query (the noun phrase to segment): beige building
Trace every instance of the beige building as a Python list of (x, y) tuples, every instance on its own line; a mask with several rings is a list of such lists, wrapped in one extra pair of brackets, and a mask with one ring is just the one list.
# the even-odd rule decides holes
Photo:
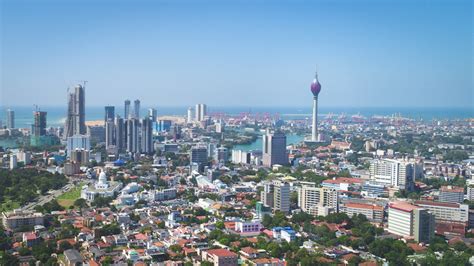
[(338, 205), (338, 193), (336, 189), (323, 187), (317, 187), (304, 184), (298, 191), (298, 204), (301, 209), (305, 212), (314, 215), (325, 215), (321, 213), (322, 207), (332, 208), (333, 210), (337, 211)]
[(28, 226), (43, 225), (44, 223), (44, 215), (40, 213), (36, 213), (28, 211), (24, 211), (16, 210), (12, 212), (2, 213), (3, 226), (7, 229), (15, 229), (24, 226)]
[(237, 266), (238, 264), (238, 258), (239, 256), (237, 254), (226, 249), (210, 249), (212, 250), (208, 250), (202, 251), (202, 259), (203, 261), (207, 261), (213, 263), (214, 265), (225, 266)]

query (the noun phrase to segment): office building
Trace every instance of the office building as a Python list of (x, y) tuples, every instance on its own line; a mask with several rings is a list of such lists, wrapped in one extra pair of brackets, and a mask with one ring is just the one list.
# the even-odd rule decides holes
[(191, 164), (194, 163), (198, 164), (200, 172), (201, 171), (203, 171), (205, 165), (206, 166), (208, 162), (207, 152), (207, 148), (203, 147), (193, 147), (190, 152), (190, 160)]
[(218, 162), (223, 162), (223, 163), (227, 162), (228, 158), (228, 149), (224, 147), (220, 147), (216, 149), (214, 149), (214, 159)]
[(74, 92), (68, 92), (68, 104), (67, 115), (66, 119), (64, 136), (66, 139), (75, 135), (82, 135), (86, 134), (85, 115), (85, 88), (79, 84), (74, 87)]
[(264, 188), (261, 192), (261, 201), (264, 206), (272, 208), (274, 207), (274, 186), (273, 182), (268, 182), (264, 184)]
[(11, 154), (10, 156), (9, 169), (12, 170), (16, 168), (17, 168), (17, 156), (15, 154)]
[(239, 164), (250, 164), (251, 160), (251, 153), (249, 152), (244, 151), (240, 150), (232, 150), (232, 163)]
[(463, 224), (467, 224), (469, 220), (469, 205), (456, 203), (443, 202), (427, 201), (421, 200), (414, 203), (414, 204), (421, 207), (429, 210), (434, 216), (437, 223), (448, 222), (453, 222)]
[(350, 217), (361, 214), (365, 216), (371, 222), (377, 223), (381, 223), (383, 222), (384, 214), (384, 210), (383, 206), (376, 205), (372, 204), (367, 204), (355, 202), (348, 202), (341, 205), (339, 211), (345, 213)]
[(418, 242), (422, 242), (426, 243), (430, 241), (434, 235), (434, 216), (426, 209), (404, 202), (394, 202), (389, 204), (388, 217), (388, 232), (407, 238), (413, 239)]
[(87, 134), (90, 138), (91, 143), (94, 144), (101, 143), (105, 143), (105, 140), (106, 130), (104, 125), (90, 125), (92, 126), (87, 126)]
[(108, 119), (105, 123), (105, 140), (106, 148), (111, 148), (109, 147), (115, 146), (115, 134), (116, 132), (115, 127), (115, 123), (113, 119), (108, 118)]
[(31, 163), (31, 152), (22, 150), (20, 150), (16, 153), (17, 161), (20, 162), (21, 162), (27, 165)]
[(86, 135), (75, 135), (71, 137), (68, 137), (67, 140), (67, 146), (66, 146), (68, 153), (77, 149), (82, 150), (90, 150), (90, 137)]
[(413, 164), (408, 162), (401, 161), (389, 159), (383, 159), (381, 160), (377, 159), (370, 162), (370, 176), (371, 180), (379, 184), (386, 186), (391, 186), (401, 188), (409, 191), (413, 189), (414, 180), (413, 179)]
[(193, 114), (192, 107), (189, 107), (187, 111), (187, 118), (186, 122), (189, 124), (192, 123), (193, 119)]
[(105, 123), (110, 120), (113, 121), (115, 117), (115, 107), (113, 106), (105, 106), (105, 114), (104, 121)]
[(125, 151), (126, 147), (126, 132), (123, 118), (117, 115), (115, 119), (115, 135), (114, 133), (115, 139), (115, 145), (118, 151), (121, 152)]
[(204, 104), (196, 104), (195, 111), (195, 120), (199, 122), (205, 120), (205, 116), (207, 115), (207, 106)]
[(274, 181), (274, 204), (273, 209), (276, 211), (280, 211), (286, 213), (290, 212), (290, 184), (287, 182), (278, 181)]
[(146, 154), (150, 154), (154, 152), (153, 143), (153, 136), (152, 131), (153, 133), (152, 126), (152, 121), (150, 118), (146, 118), (142, 120), (141, 125), (141, 152)]
[(77, 149), (70, 152), (69, 153), (70, 160), (72, 163), (76, 163), (80, 165), (87, 165), (89, 161), (90, 153), (90, 151), (88, 150), (81, 149)]
[(288, 155), (286, 149), (286, 135), (282, 132), (278, 132), (270, 133), (268, 130), (267, 133), (262, 136), (263, 140), (263, 165), (267, 167), (271, 167), (275, 164), (284, 165), (288, 165)]
[(7, 117), (7, 121), (6, 125), (8, 129), (16, 128), (15, 127), (15, 112), (13, 110), (9, 109), (8, 109), (6, 113)]
[(472, 201), (474, 201), (474, 179), (468, 179), (467, 182), (467, 193), (466, 197), (467, 195), (467, 200)]
[(126, 120), (125, 125), (126, 123), (126, 151), (132, 153), (138, 153), (140, 152), (139, 133), (139, 120), (134, 118), (133, 118)]
[(124, 105), (124, 119), (129, 119), (131, 114), (130, 111), (130, 104), (131, 104), (130, 100), (125, 100)]
[(170, 120), (158, 120), (157, 124), (155, 125), (157, 126), (156, 130), (160, 132), (167, 131), (169, 131), (171, 129), (172, 121)]
[(148, 117), (152, 122), (156, 122), (157, 118), (157, 110), (153, 108), (149, 108), (148, 111)]
[(462, 203), (464, 200), (464, 188), (462, 187), (453, 186), (449, 185), (450, 186), (442, 186), (440, 189), (439, 201), (444, 202), (458, 203)]
[(4, 228), (12, 230), (23, 227), (32, 227), (38, 225), (44, 225), (45, 216), (41, 213), (26, 211), (15, 210), (11, 212), (6, 212), (2, 213), (2, 220)]
[(323, 214), (319, 211), (325, 208), (320, 207), (326, 207), (336, 212), (338, 208), (338, 193), (336, 189), (323, 187), (316, 187), (312, 185), (303, 184), (298, 190), (298, 205), (301, 209), (303, 211), (309, 214), (317, 216)]
[(38, 111), (34, 111), (36, 112), (33, 112), (34, 118), (34, 123), (32, 127), (32, 135), (37, 137), (41, 136), (45, 136), (46, 134), (47, 116), (47, 112)]
[(140, 117), (140, 99), (139, 101), (138, 99), (134, 101), (134, 109), (133, 118), (139, 119)]

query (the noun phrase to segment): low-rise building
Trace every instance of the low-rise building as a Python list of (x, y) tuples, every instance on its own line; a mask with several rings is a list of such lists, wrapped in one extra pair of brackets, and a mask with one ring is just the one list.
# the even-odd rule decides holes
[(15, 211), (2, 213), (3, 222), (3, 226), (7, 229), (15, 229), (24, 226), (32, 227), (36, 225), (44, 225), (44, 220), (45, 216), (40, 213), (35, 213), (30, 211), (26, 211), (14, 210)]
[(213, 263), (214, 265), (225, 266), (237, 266), (238, 264), (238, 256), (237, 254), (226, 249), (209, 249), (211, 250), (206, 250), (202, 251), (202, 259), (203, 261), (207, 261)]

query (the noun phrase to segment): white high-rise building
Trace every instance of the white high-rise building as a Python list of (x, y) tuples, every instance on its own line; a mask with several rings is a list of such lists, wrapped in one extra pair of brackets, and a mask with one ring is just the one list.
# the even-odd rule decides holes
[(204, 120), (206, 115), (207, 115), (207, 106), (204, 104), (196, 104), (195, 111), (195, 117), (196, 121), (202, 121)]
[(192, 123), (193, 119), (193, 112), (192, 107), (189, 107), (187, 111), (187, 121), (185, 121), (189, 124)]
[(388, 232), (407, 238), (412, 238), (418, 242), (429, 242), (434, 235), (434, 216), (426, 209), (404, 202), (394, 202), (389, 205), (388, 216)]
[(316, 187), (313, 185), (303, 185), (298, 191), (298, 206), (305, 212), (309, 214), (316, 215), (322, 215), (318, 212), (320, 212), (321, 207), (328, 207), (337, 212), (338, 206), (338, 192), (336, 189), (323, 187)]
[(10, 170), (11, 170), (15, 169), (17, 166), (17, 156), (13, 154), (11, 155), (10, 156), (10, 166), (9, 164)]
[(77, 149), (82, 150), (80, 149), (86, 150), (90, 150), (90, 137), (87, 135), (73, 135), (75, 136), (68, 137), (67, 140), (67, 146), (68, 156), (71, 151), (73, 151)]
[(392, 186), (397, 187), (401, 189), (411, 190), (413, 183), (413, 164), (408, 162), (401, 161), (389, 159), (377, 159), (370, 162), (370, 178), (377, 183), (387, 186)]

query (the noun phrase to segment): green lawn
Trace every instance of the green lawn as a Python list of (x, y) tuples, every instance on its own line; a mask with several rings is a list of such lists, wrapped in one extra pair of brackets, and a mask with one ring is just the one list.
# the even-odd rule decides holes
[(9, 211), (20, 208), (20, 204), (17, 202), (10, 199), (6, 197), (4, 200), (4, 202), (0, 204), (0, 212)]
[(58, 203), (62, 206), (66, 208), (68, 208), (73, 205), (74, 201), (79, 198), (80, 198), (81, 190), (83, 183), (81, 183), (72, 189), (64, 193), (57, 198)]

